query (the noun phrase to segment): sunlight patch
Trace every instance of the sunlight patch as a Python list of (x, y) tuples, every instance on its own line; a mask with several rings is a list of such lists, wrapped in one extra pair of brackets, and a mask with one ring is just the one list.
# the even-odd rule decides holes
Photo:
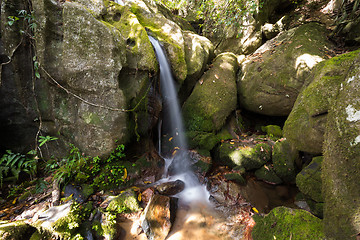
[(352, 105), (348, 105), (346, 108), (346, 112), (348, 116), (347, 117), (346, 119), (351, 122), (360, 120), (360, 111), (357, 111)]

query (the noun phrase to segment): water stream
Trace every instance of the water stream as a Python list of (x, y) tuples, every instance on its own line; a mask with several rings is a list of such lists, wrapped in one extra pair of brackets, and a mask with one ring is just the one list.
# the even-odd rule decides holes
[[(178, 194), (180, 201), (190, 202), (194, 202), (196, 201), (205, 203), (208, 202), (209, 194), (205, 187), (199, 183), (198, 179), (191, 169), (188, 153), (188, 148), (185, 136), (184, 135), (184, 129), (181, 112), (174, 81), (169, 62), (168, 61), (164, 50), (158, 41), (154, 37), (148, 36), (154, 48), (160, 68), (160, 80), (161, 92), (163, 99), (163, 123), (166, 122), (166, 127), (171, 140), (169, 143), (171, 144), (172, 154), (168, 155), (164, 155), (165, 163), (165, 170), (163, 179), (159, 182), (173, 181), (179, 179), (185, 183), (185, 190)], [(162, 154), (160, 145), (159, 149), (159, 153)], [(169, 168), (171, 168), (171, 172), (169, 172)]]

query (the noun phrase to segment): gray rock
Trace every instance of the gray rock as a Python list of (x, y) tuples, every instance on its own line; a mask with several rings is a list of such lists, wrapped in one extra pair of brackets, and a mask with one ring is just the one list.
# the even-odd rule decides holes
[(167, 195), (165, 196), (174, 195), (184, 190), (185, 184), (184, 182), (180, 180), (175, 180), (177, 181), (172, 181), (163, 183), (155, 187), (155, 191), (156, 190), (162, 195)]

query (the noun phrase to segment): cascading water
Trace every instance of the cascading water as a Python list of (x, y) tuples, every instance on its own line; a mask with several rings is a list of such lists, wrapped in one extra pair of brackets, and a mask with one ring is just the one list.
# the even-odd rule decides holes
[[(172, 148), (175, 150), (172, 157), (165, 157), (165, 175), (162, 182), (180, 179), (185, 183), (185, 189), (178, 195), (180, 199), (186, 202), (191, 202), (195, 201), (208, 202), (209, 194), (204, 186), (200, 184), (197, 177), (191, 170), (189, 165), (188, 146), (184, 134), (184, 130), (181, 113), (171, 69), (164, 51), (159, 42), (154, 37), (148, 36), (154, 48), (160, 68), (160, 76), (161, 92), (163, 99), (163, 103), (165, 111), (165, 115), (162, 121), (167, 123), (169, 130), (169, 134), (173, 137), (171, 138)], [(171, 165), (171, 176), (168, 176), (168, 170)], [(161, 152), (161, 146), (159, 148)]]

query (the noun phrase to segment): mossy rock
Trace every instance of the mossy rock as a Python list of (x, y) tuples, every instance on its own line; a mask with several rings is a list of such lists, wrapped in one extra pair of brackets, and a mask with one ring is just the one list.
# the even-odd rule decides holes
[(136, 3), (129, 1), (128, 0), (125, 4), (129, 6), (133, 14), (135, 14), (140, 24), (144, 27), (149, 31), (151, 35), (158, 39), (163, 45), (165, 49), (174, 75), (179, 84), (181, 85), (185, 79), (187, 75), (187, 69), (185, 57), (184, 45), (184, 41), (182, 31), (180, 27), (175, 23), (170, 20), (166, 19), (152, 2), (146, 2), (139, 1)]
[(311, 163), (302, 170), (296, 177), (296, 184), (300, 191), (311, 198), (317, 202), (324, 202), (324, 200), (322, 194), (321, 166), (323, 159), (321, 155), (320, 157), (316, 157), (312, 159)]
[(28, 238), (29, 235), (30, 237), (32, 233), (36, 231), (36, 229), (27, 224), (23, 221), (16, 221), (12, 222), (4, 221), (0, 221), (0, 238), (3, 240), (22, 240)]
[(273, 147), (272, 158), (274, 169), (277, 175), (281, 178), (286, 182), (290, 183), (294, 182), (294, 181), (296, 177), (296, 161), (299, 157), (299, 155), (298, 151), (293, 148), (287, 140), (282, 140), (284, 141), (277, 141)]
[(231, 53), (225, 53), (220, 55), (214, 60), (212, 68), (207, 71), (197, 83), (193, 91), (183, 106), (182, 110), (184, 118), (185, 126), (188, 131), (195, 131), (212, 132), (220, 130), (223, 126), (226, 119), (236, 107), (236, 75), (238, 67), (237, 63), (237, 59), (235, 55)]
[(235, 182), (239, 184), (243, 184), (242, 185), (246, 184), (246, 180), (245, 179), (241, 174), (237, 173), (228, 173), (224, 175), (224, 178), (227, 180)]
[(231, 142), (224, 142), (218, 147), (215, 160), (217, 161), (217, 164), (226, 165), (232, 167), (238, 166), (243, 167), (247, 170), (251, 170), (260, 168), (267, 162), (271, 160), (272, 147), (268, 144), (264, 143), (260, 143), (255, 145), (247, 145)]
[(132, 189), (129, 189), (119, 194), (116, 198), (111, 201), (109, 205), (106, 209), (106, 211), (116, 213), (128, 212), (128, 213), (132, 212), (136, 212), (141, 210), (137, 197), (135, 193)]
[(325, 239), (322, 220), (314, 216), (310, 213), (304, 210), (287, 208), (288, 207), (276, 207), (268, 214), (263, 217), (256, 215), (253, 217), (256, 223), (252, 231), (252, 236), (254, 240), (271, 240), (276, 239), (283, 240), (287, 239), (308, 240), (310, 239), (315, 240), (320, 240)]
[(360, 230), (360, 223), (359, 219), (360, 213), (360, 190), (359, 186), (360, 178), (360, 120), (359, 116), (360, 104), (359, 100), (360, 90), (360, 57), (359, 54), (349, 69), (345, 79), (337, 94), (336, 100), (330, 108), (326, 128), (324, 146), (324, 159), (322, 163), (322, 178), (324, 198), (325, 202), (324, 207), (324, 222), (326, 239), (355, 239)]
[(307, 199), (306, 202), (310, 208), (311, 212), (312, 213), (316, 216), (322, 219), (323, 217), (323, 213), (324, 203), (322, 202), (317, 202), (310, 199)]
[(265, 131), (267, 135), (271, 138), (275, 140), (278, 140), (276, 139), (282, 138), (283, 135), (281, 127), (277, 125), (269, 125), (265, 126), (262, 126), (261, 129), (264, 133)]
[(287, 119), (284, 126), (284, 135), (297, 150), (317, 154), (321, 154), (323, 149), (323, 144), (328, 112), (331, 106), (335, 103), (337, 91), (344, 82), (346, 74), (355, 59), (359, 56), (360, 50), (340, 55), (320, 63), (314, 69), (306, 81), (308, 85), (299, 95), (290, 114)]
[(268, 164), (266, 165), (265, 165), (255, 171), (255, 176), (260, 180), (262, 180), (269, 183), (276, 184), (280, 184), (283, 182), (281, 178), (278, 176), (276, 174), (272, 165)]
[(327, 51), (333, 46), (327, 39), (327, 31), (325, 27), (317, 23), (308, 23), (299, 27), (283, 32), (273, 39), (269, 40), (252, 55), (251, 55), (242, 63), (242, 74), (238, 82), (239, 104), (244, 108), (250, 111), (271, 116), (287, 116), (291, 111), (297, 97), (305, 81), (305, 79), (315, 65), (323, 60), (327, 59)]
[(218, 134), (216, 134), (212, 132), (192, 131), (188, 131), (186, 132), (186, 136), (188, 140), (189, 147), (192, 149), (199, 149), (209, 151), (213, 149), (216, 145), (217, 144), (223, 140), (227, 140), (232, 139), (231, 135), (226, 129), (222, 129)]

